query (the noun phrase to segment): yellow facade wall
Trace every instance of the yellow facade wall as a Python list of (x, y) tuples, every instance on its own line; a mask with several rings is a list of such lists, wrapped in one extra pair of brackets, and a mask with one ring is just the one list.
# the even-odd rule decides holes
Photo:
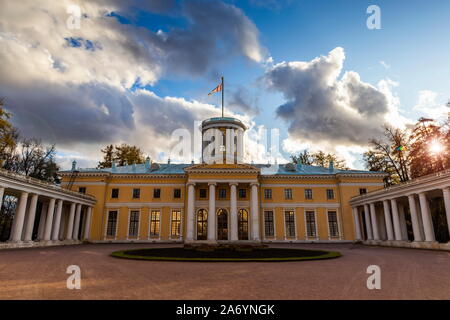
[[(382, 188), (382, 177), (373, 177), (369, 174), (352, 177), (317, 178), (301, 177), (289, 177), (285, 178), (260, 176), (256, 174), (195, 174), (161, 177), (141, 176), (105, 174), (80, 174), (76, 177), (71, 189), (77, 191), (81, 187), (86, 188), (86, 193), (94, 196), (97, 201), (93, 209), (93, 214), (90, 239), (95, 241), (112, 240), (105, 237), (108, 210), (115, 210), (119, 211), (118, 227), (115, 239), (119, 241), (136, 240), (149, 240), (150, 211), (155, 208), (161, 211), (160, 222), (160, 241), (170, 241), (171, 217), (172, 210), (182, 210), (181, 227), (183, 238), (186, 233), (187, 181), (192, 180), (203, 180), (218, 181), (215, 197), (217, 201), (230, 201), (230, 188), (228, 183), (223, 184), (219, 181), (243, 181), (238, 187), (238, 201), (250, 203), (251, 190), (249, 180), (258, 181), (260, 234), (263, 239), (264, 227), (264, 210), (273, 210), (275, 219), (275, 236), (272, 240), (281, 241), (288, 240), (312, 240), (306, 236), (305, 211), (311, 210), (316, 212), (316, 221), (319, 240), (330, 240), (327, 216), (328, 210), (337, 211), (342, 240), (355, 240), (352, 211), (348, 201), (353, 197), (359, 195), (360, 188), (365, 188), (369, 192)], [(285, 224), (284, 213), (286, 209), (293, 209), (295, 213), (296, 237), (285, 239)], [(128, 239), (128, 223), (130, 210), (139, 210), (139, 238)], [(209, 187), (206, 183), (197, 183), (195, 197), (197, 201), (209, 201)], [(264, 189), (272, 189), (272, 199), (264, 199)], [(305, 199), (305, 189), (313, 189), (313, 199)], [(156, 187), (161, 190), (161, 199), (153, 198), (153, 191)], [(140, 188), (140, 198), (135, 200), (132, 196), (134, 188)], [(226, 188), (226, 199), (219, 198), (219, 188)], [(119, 188), (119, 197), (115, 199), (111, 197), (113, 188)], [(174, 188), (181, 189), (181, 198), (174, 198)], [(285, 199), (285, 190), (292, 189), (292, 199)], [(327, 199), (327, 189), (333, 189), (334, 199)], [(246, 189), (246, 195), (244, 199), (239, 198), (239, 189)], [(200, 198), (200, 191), (203, 187), (207, 193), (207, 198)], [(63, 176), (63, 185), (67, 185), (70, 176)], [(251, 234), (250, 219), (249, 217), (249, 235)], [(227, 209), (229, 214), (229, 205)]]

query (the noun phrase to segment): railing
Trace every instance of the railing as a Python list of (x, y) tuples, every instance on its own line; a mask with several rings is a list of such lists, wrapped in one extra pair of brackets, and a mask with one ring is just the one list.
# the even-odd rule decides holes
[(0, 176), (1, 176), (18, 181), (23, 182), (42, 187), (50, 189), (56, 191), (84, 198), (88, 200), (95, 200), (95, 197), (88, 195), (75, 191), (64, 189), (60, 186), (54, 184), (21, 174), (12, 172), (4, 169), (0, 169)]

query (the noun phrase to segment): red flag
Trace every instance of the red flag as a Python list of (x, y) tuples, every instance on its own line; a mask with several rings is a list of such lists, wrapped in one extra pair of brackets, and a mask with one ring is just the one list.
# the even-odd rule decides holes
[(214, 93), (222, 91), (222, 83), (220, 84), (209, 93), (207, 94), (210, 95)]

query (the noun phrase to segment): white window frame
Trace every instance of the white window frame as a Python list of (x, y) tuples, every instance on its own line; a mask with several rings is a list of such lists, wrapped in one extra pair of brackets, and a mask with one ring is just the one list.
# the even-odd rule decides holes
[(118, 228), (119, 228), (120, 216), (120, 210), (119, 208), (115, 209), (112, 209), (108, 208), (106, 212), (106, 220), (104, 232), (104, 239), (108, 241), (108, 237), (112, 237), (107, 235), (108, 225), (109, 216), (110, 212), (117, 212), (116, 228), (114, 238), (114, 240), (117, 240)]
[[(148, 219), (149, 223), (148, 228), (148, 239), (150, 240), (154, 239), (153, 240), (157, 239), (160, 240), (161, 238), (161, 232), (162, 226), (161, 222), (162, 218), (162, 210), (159, 208), (150, 208), (149, 211), (149, 215)], [(158, 236), (153, 236), (151, 235), (151, 231), (152, 211), (156, 211), (159, 212), (159, 225)]]
[[(284, 208), (283, 213), (283, 217), (284, 235), (284, 240), (293, 239), (297, 240), (298, 238), (297, 225), (296, 212), (295, 208)], [(286, 212), (288, 212), (291, 211), (294, 213), (294, 221), (295, 235), (296, 236), (287, 238), (286, 220)]]
[[(305, 208), (304, 211), (305, 232), (305, 239), (310, 240), (317, 240), (319, 239), (318, 226), (317, 214), (317, 210), (316, 208), (312, 209), (308, 208)], [(306, 216), (307, 216), (306, 213), (308, 212), (312, 212), (314, 213), (315, 227), (315, 237), (312, 237), (308, 236), (308, 226)]]
[[(140, 234), (141, 216), (141, 208), (129, 208), (128, 212), (128, 216), (127, 235), (127, 241), (130, 237), (134, 240), (136, 237), (136, 240), (139, 240)], [(138, 213), (138, 223), (137, 232), (137, 236), (131, 236), (130, 233), (130, 226), (131, 212), (133, 211), (137, 211)]]
[[(330, 240), (334, 240), (338, 239), (341, 240), (342, 238), (341, 227), (340, 218), (340, 214), (338, 209), (327, 209), (326, 212), (327, 216), (326, 218), (327, 222), (328, 234), (328, 239)], [(336, 236), (332, 237), (330, 231), (329, 219), (328, 216), (329, 212), (334, 212), (336, 213), (336, 217), (338, 229), (338, 236)]]
[[(291, 188), (284, 188), (284, 199), (287, 200), (292, 200), (293, 198), (293, 189)], [(287, 195), (287, 191), (290, 191), (290, 197), (285, 196)]]
[[(263, 212), (262, 220), (263, 230), (263, 239), (276, 239), (276, 211), (273, 207), (273, 209), (267, 209), (267, 208), (262, 210)], [(265, 212), (272, 212), (273, 218), (273, 229), (274, 233), (273, 236), (271, 236), (267, 237), (265, 231)]]
[[(181, 208), (170, 208), (170, 215), (169, 234), (169, 239), (174, 240), (183, 240), (183, 222), (184, 210)], [(173, 211), (180, 211), (180, 235), (177, 237), (172, 237), (172, 228), (173, 214), (172, 216)]]
[[(326, 190), (326, 194), (327, 200), (334, 200), (336, 199), (335, 190), (331, 188), (327, 188)], [(333, 197), (332, 198), (328, 198), (328, 191), (331, 190), (332, 192)]]

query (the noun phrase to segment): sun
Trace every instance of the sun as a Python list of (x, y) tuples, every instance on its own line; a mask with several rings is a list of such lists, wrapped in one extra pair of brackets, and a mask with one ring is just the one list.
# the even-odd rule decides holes
[(437, 140), (433, 140), (429, 146), (429, 149), (430, 153), (437, 155), (443, 153), (445, 149), (444, 145), (439, 141)]

